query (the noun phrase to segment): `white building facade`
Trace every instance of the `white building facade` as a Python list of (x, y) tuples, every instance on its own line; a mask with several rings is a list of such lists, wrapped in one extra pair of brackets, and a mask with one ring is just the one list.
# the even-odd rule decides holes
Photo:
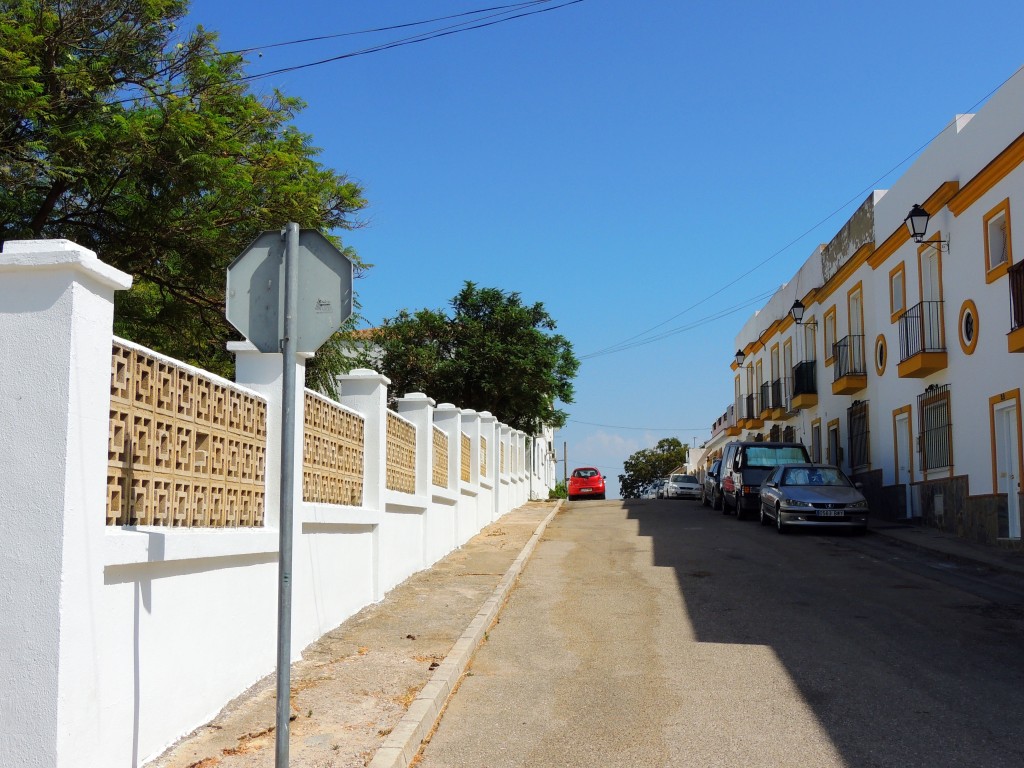
[[(875, 517), (918, 520), (973, 540), (1018, 546), (1021, 538), (1021, 478), (1024, 473), (1020, 392), (1024, 382), (1024, 244), (1012, 224), (1018, 216), (1024, 234), (1024, 74), (1010, 79), (977, 114), (958, 116), (889, 190), (872, 193), (828, 244), (816, 248), (801, 268), (737, 334), (732, 403), (714, 427), (706, 456), (712, 459), (731, 438), (804, 441), (815, 460), (837, 464), (863, 484)], [(916, 204), (930, 214), (926, 235), (917, 243), (905, 221)], [(796, 322), (794, 304), (803, 305), (802, 322)]]

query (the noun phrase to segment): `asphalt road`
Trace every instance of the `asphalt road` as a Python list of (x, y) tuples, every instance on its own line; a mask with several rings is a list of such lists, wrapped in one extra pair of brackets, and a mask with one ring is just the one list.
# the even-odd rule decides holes
[(784, 537), (754, 521), (738, 521), (689, 501), (573, 502), (553, 521), (422, 756), (421, 768), (502, 768), (508, 766), (784, 766), (1015, 767), (1024, 766), (1024, 583), (1019, 579), (954, 564), (872, 534), (865, 537), (802, 532)]

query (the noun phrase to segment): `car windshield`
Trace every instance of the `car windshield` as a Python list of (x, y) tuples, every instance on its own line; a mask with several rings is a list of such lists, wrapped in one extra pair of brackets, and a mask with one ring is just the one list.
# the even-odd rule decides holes
[(681, 475), (677, 474), (672, 476), (672, 481), (680, 483), (696, 483), (696, 479), (692, 476), (688, 475)]
[(829, 467), (795, 467), (785, 470), (782, 485), (789, 486), (829, 486), (850, 487), (850, 482), (842, 472), (837, 469)]
[(599, 474), (597, 469), (580, 469), (574, 470), (572, 476), (576, 478), (591, 478), (596, 476)]
[(744, 462), (747, 467), (773, 467), (782, 464), (804, 462), (808, 460), (805, 452), (801, 446), (750, 446), (744, 449)]

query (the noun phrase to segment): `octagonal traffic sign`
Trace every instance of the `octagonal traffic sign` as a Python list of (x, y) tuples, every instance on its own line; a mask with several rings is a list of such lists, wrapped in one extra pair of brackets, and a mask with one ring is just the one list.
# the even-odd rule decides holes
[[(232, 262), (227, 271), (226, 317), (260, 352), (280, 352), (285, 320), (285, 260), (286, 240), (282, 230), (265, 231)], [(352, 310), (352, 291), (353, 269), (351, 261), (317, 230), (305, 229), (299, 231), (297, 293), (297, 354), (313, 354), (350, 317)]]

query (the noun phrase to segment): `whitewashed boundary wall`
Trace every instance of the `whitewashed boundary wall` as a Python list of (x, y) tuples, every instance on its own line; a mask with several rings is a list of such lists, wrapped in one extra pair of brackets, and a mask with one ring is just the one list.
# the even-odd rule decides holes
[[(261, 441), (247, 446), (240, 431), (216, 436), (183, 399), (152, 411), (130, 416), (128, 390), (118, 390), (118, 367), (111, 357), (114, 292), (130, 287), (131, 279), (72, 242), (9, 241), (0, 255), (0, 654), (0, 764), (24, 767), (141, 766), (182, 735), (210, 719), (229, 700), (272, 671), (275, 659), (283, 360), (279, 354), (262, 354), (246, 343), (232, 343), (237, 382), (212, 381), (263, 422), (250, 431)], [(307, 415), (297, 423), (295, 522), (292, 647), (296, 659), (304, 647), (417, 571), (431, 565), (527, 498), (546, 498), (554, 480), (552, 431), (531, 438), (492, 417), (409, 393), (388, 411), (388, 378), (362, 369), (340, 378), (340, 403), (303, 389), (305, 360), (299, 359), (295, 408)], [(125, 343), (124, 360), (139, 355), (167, 376), (203, 391), (212, 376)], [(248, 462), (263, 484), (233, 492), (231, 461)], [(160, 460), (143, 455), (147, 439)]]

